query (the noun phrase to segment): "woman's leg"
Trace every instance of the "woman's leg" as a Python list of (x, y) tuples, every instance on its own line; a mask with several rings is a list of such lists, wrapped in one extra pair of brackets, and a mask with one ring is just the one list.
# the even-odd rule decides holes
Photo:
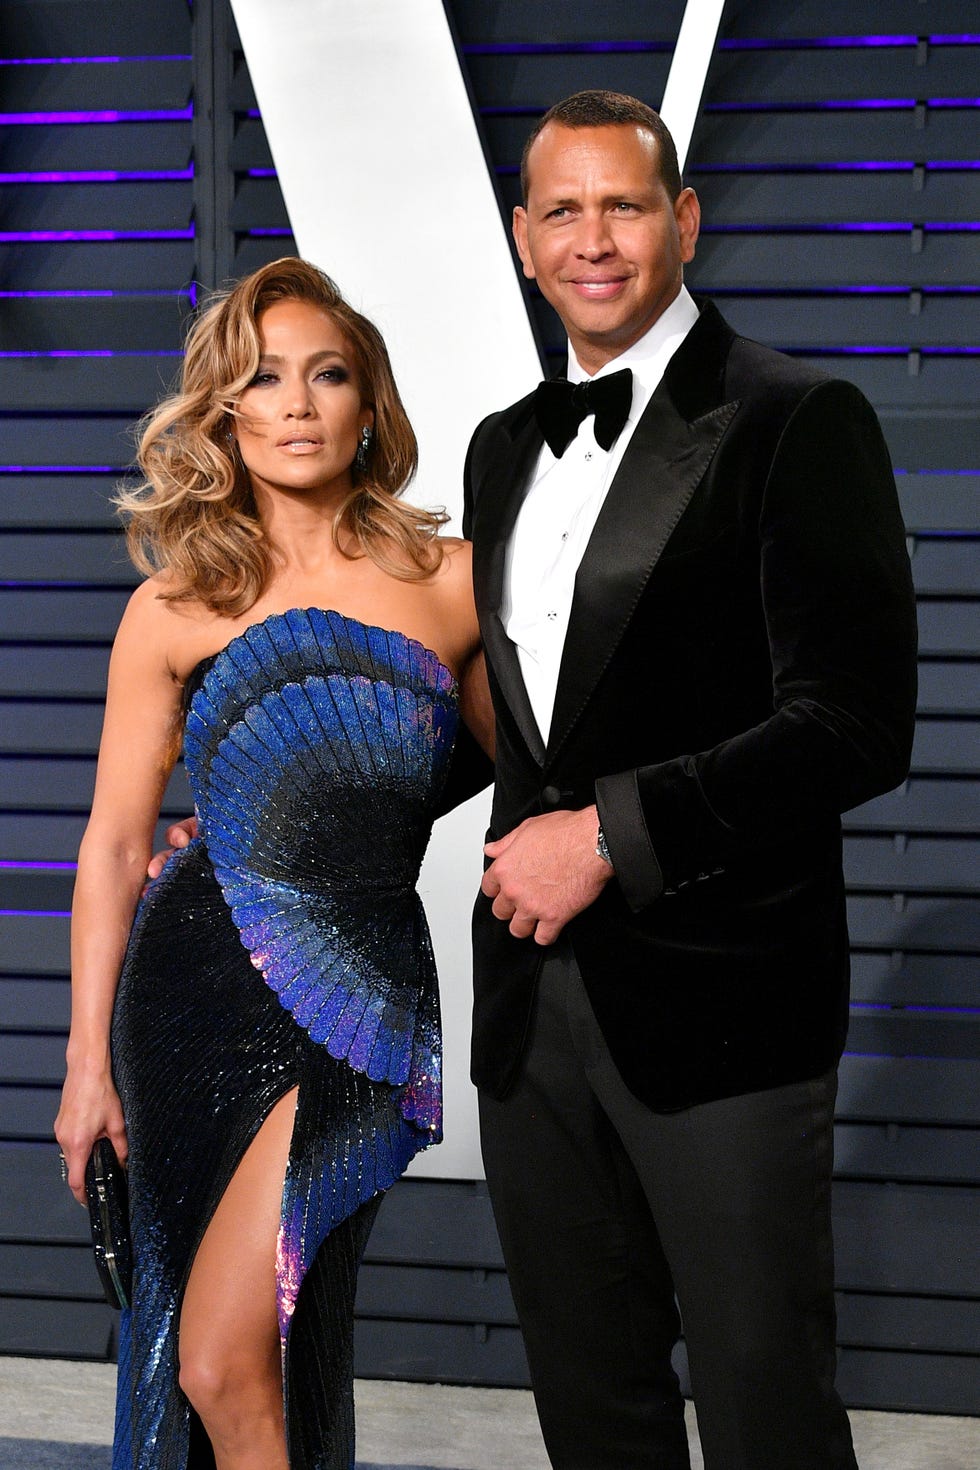
[(179, 1335), (180, 1385), (203, 1423), (213, 1446), (217, 1470), (288, 1470), (283, 1411), (281, 1352), (276, 1307), (276, 1252), (284, 1181), (297, 1098), (295, 1088), (275, 1104), (245, 1153), (210, 1222), (196, 1254), (183, 1299)]

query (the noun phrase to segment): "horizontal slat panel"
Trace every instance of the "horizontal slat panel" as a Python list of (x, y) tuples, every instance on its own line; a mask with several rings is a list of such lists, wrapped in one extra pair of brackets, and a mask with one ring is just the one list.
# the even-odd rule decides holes
[(777, 283), (781, 288), (805, 290), (846, 285), (900, 285), (906, 287), (968, 283), (974, 278), (976, 242), (975, 235), (933, 232), (926, 235), (916, 251), (913, 235), (872, 232), (854, 233), (832, 232), (820, 236), (786, 234), (775, 240), (762, 234), (703, 234), (698, 242), (696, 260), (685, 272), (690, 288), (703, 291), (772, 287), (774, 256), (779, 262)]
[(66, 975), (69, 967), (69, 920), (63, 917), (6, 915), (0, 914), (0, 974), (31, 975)]
[[(517, 1325), (516, 1313), (506, 1275), (502, 1270), (492, 1271), (381, 1265), (366, 1262), (359, 1275), (355, 1310), (360, 1317), (393, 1318), (415, 1318), (419, 1320)], [(0, 1255), (0, 1273), (3, 1262)]]
[[(703, 170), (718, 164), (786, 167), (873, 161), (926, 162), (931, 158), (947, 162), (974, 160), (976, 122), (972, 109), (954, 110), (930, 108), (920, 125), (912, 108), (865, 111), (857, 124), (853, 111), (747, 112), (701, 113), (695, 135), (687, 181), (699, 188)], [(505, 142), (520, 157), (519, 124)]]
[(957, 662), (934, 660), (923, 660), (919, 666), (919, 682), (918, 707), (920, 711), (930, 713), (959, 713), (972, 716), (980, 712), (980, 698), (978, 694), (975, 664), (967, 661)]
[(974, 1415), (980, 1413), (980, 1382), (976, 1357), (941, 1354), (886, 1352), (845, 1348), (839, 1353), (836, 1386), (847, 1406), (884, 1410)]
[[(0, 475), (0, 529), (94, 528), (108, 529), (119, 525), (110, 501), (122, 479), (118, 473), (105, 474), (70, 474), (48, 475), (10, 474)], [(6, 621), (0, 621), (0, 627), (7, 628)]]
[(105, 1303), (78, 1303), (7, 1298), (0, 1300), (0, 1354), (24, 1354), (104, 1361), (109, 1358), (116, 1330), (113, 1313)]
[(974, 1185), (980, 1183), (980, 1136), (975, 1128), (911, 1127), (891, 1123), (875, 1125), (839, 1122), (835, 1128), (834, 1167), (836, 1177), (849, 1178)]
[(0, 689), (10, 695), (35, 695), (47, 694), (104, 697), (109, 650), (102, 648), (33, 648), (29, 650), (0, 646)]
[(18, 1034), (0, 1036), (0, 1083), (21, 1086), (41, 1087), (59, 1084), (64, 1076), (64, 1064), (65, 1042), (62, 1036)]
[[(134, 419), (170, 389), (180, 370), (179, 350), (175, 347), (152, 352), (71, 358), (50, 357), (0, 360), (0, 392), (8, 409), (61, 411), (70, 404), (70, 413), (89, 410), (127, 413)], [(40, 461), (35, 450), (25, 463), (63, 463), (67, 453), (70, 463), (85, 463), (74, 456), (74, 448), (66, 425), (57, 438), (57, 459)], [(116, 449), (115, 457), (103, 463), (125, 465), (134, 460), (135, 438), (130, 433), (127, 443)]]
[(980, 571), (976, 540), (965, 537), (918, 537), (913, 538), (911, 555), (913, 579), (919, 594), (966, 596), (980, 594)]
[(147, 231), (177, 230), (186, 228), (191, 217), (193, 201), (191, 184), (185, 180), (152, 183), (122, 182), (107, 184), (72, 183), (51, 187), (20, 188), (9, 191), (10, 202), (5, 207), (3, 229), (11, 231), (80, 231), (84, 230)]
[(123, 298), (14, 300), (4, 304), (4, 344), (6, 348), (22, 350), (53, 350), (104, 349), (124, 351), (173, 349), (180, 347), (182, 323), (187, 304), (176, 295), (159, 299)]
[(34, 810), (30, 817), (7, 813), (0, 814), (0, 851), (6, 858), (24, 863), (73, 863), (78, 855), (78, 846), (88, 818), (79, 813), (77, 817)]
[[(725, 19), (723, 33), (724, 37), (787, 38), (842, 36), (866, 36), (869, 31), (869, 7), (846, 0), (795, 0), (788, 6), (784, 0), (753, 0), (750, 6), (735, 8)], [(972, 0), (930, 0), (924, 11), (922, 0), (873, 0), (874, 36), (917, 35), (922, 33), (924, 20), (928, 19), (928, 30), (930, 34), (968, 32), (973, 15)]]
[(927, 659), (918, 663), (918, 711), (923, 714), (980, 714), (980, 692), (977, 688), (976, 665), (971, 660), (951, 661)]
[(80, 289), (141, 290), (175, 290), (188, 285), (194, 270), (194, 240), (79, 242), (70, 240), (63, 242), (44, 242), (36, 246), (0, 245), (0, 269), (8, 289), (76, 290)]
[(18, 588), (0, 590), (0, 624), (6, 637), (12, 640), (31, 642), (58, 642), (69, 636), (73, 642), (88, 641), (106, 643), (113, 638), (129, 597), (128, 590)]
[(851, 888), (897, 890), (907, 892), (926, 890), (956, 893), (969, 892), (980, 886), (980, 848), (975, 840), (910, 836), (907, 841), (875, 836), (851, 835), (845, 841), (845, 879)]
[[(922, 719), (917, 723), (911, 770), (916, 774), (936, 774), (947, 773), (961, 775), (978, 773), (978, 730), (975, 720), (951, 721)], [(955, 829), (958, 824), (955, 820), (951, 825)], [(972, 811), (972, 800), (968, 809)]]
[(708, 107), (733, 103), (762, 103), (768, 107), (819, 103), (830, 100), (961, 98), (967, 100), (975, 98), (979, 48), (971, 46), (930, 47), (924, 65), (919, 65), (915, 46), (871, 49), (822, 47), (812, 50), (723, 51), (715, 57), (709, 77)]
[(281, 257), (295, 255), (298, 251), (295, 239), (291, 235), (286, 237), (265, 238), (240, 236), (236, 238), (234, 259), (236, 275), (246, 275)]
[[(121, 470), (132, 462), (135, 450), (134, 416), (145, 411), (145, 404), (131, 412), (100, 412), (98, 416), (65, 412), (57, 417), (37, 416), (27, 413), (3, 417), (0, 421), (2, 427), (3, 463), (45, 467), (65, 465), (98, 466)], [(93, 363), (86, 370), (92, 373)]]
[(847, 1041), (848, 1050), (854, 1053), (879, 1054), (892, 1058), (980, 1060), (980, 1008), (968, 1013), (926, 1013), (919, 1007), (903, 1010), (854, 1006), (851, 1011)]
[(718, 304), (732, 328), (748, 338), (780, 343), (785, 348), (799, 349), (850, 346), (929, 347), (951, 345), (971, 346), (980, 341), (980, 298), (941, 296), (925, 297), (922, 310), (915, 315), (910, 309), (909, 297), (861, 295), (797, 297), (782, 294), (778, 296), (718, 299)]
[(250, 169), (270, 169), (275, 166), (263, 124), (260, 118), (243, 117), (236, 120), (235, 132), (230, 151), (230, 165), (234, 172), (244, 172)]
[(245, 230), (261, 228), (289, 227), (289, 218), (277, 179), (264, 179), (246, 178), (241, 181), (236, 190), (230, 221), (232, 228), (236, 230)]
[[(188, 104), (191, 86), (191, 67), (189, 59), (158, 59), (145, 55), (140, 59), (121, 58), (118, 62), (4, 68), (3, 111), (10, 113), (30, 113), (85, 110), (92, 111), (180, 110)], [(107, 123), (91, 124), (104, 130)]]
[(980, 472), (952, 475), (900, 474), (896, 478), (905, 524), (911, 531), (980, 530)]
[(976, 962), (973, 955), (951, 955), (909, 952), (880, 953), (857, 950), (851, 958), (851, 996), (855, 1002), (882, 1003), (895, 1005), (972, 1006), (977, 1005)]
[(528, 1387), (529, 1380), (523, 1344), (519, 1329), (501, 1326), (484, 1329), (465, 1325), (380, 1321), (364, 1319), (355, 1321), (354, 1342), (354, 1371), (358, 1376), (428, 1382), (435, 1381), (503, 1387)]
[[(88, 812), (91, 806), (95, 776), (95, 759), (58, 759), (0, 758), (0, 807), (9, 812), (23, 811), (28, 812)], [(180, 801), (186, 805), (191, 800), (183, 767), (178, 767), (168, 784), (164, 799), (165, 809), (171, 809)]]
[(971, 424), (969, 415), (961, 409), (939, 410), (893, 409), (886, 404), (876, 404), (877, 410), (896, 472), (928, 471), (957, 472), (974, 467), (977, 459), (975, 423)]
[(102, 726), (103, 706), (100, 698), (89, 702), (70, 703), (51, 701), (22, 701), (10, 700), (0, 702), (0, 749), (5, 752), (67, 754), (82, 752), (93, 753), (97, 750)]
[(102, 1302), (102, 1291), (91, 1251), (87, 1245), (70, 1247), (0, 1244), (0, 1297), (29, 1297)]
[(0, 980), (0, 1029), (8, 1031), (26, 1030), (43, 1031), (65, 1031), (68, 1025), (70, 1000), (68, 984), (63, 981), (5, 978)]
[[(0, 578), (28, 581), (133, 581), (136, 575), (125, 556), (120, 531), (112, 530), (102, 534), (92, 531), (83, 535), (48, 532), (10, 531), (0, 539)], [(963, 538), (929, 539), (916, 538), (913, 546), (912, 571), (917, 590), (923, 594), (961, 597), (980, 594), (980, 571), (975, 542)], [(961, 614), (965, 619), (975, 615), (975, 609), (965, 609)]]
[(156, 120), (152, 122), (117, 122), (102, 126), (96, 132), (90, 127), (67, 124), (45, 124), (43, 128), (13, 125), (5, 129), (9, 140), (5, 149), (6, 167), (12, 171), (75, 172), (95, 169), (122, 172), (172, 171), (186, 168), (192, 157), (192, 122)]
[(516, 43), (554, 43), (571, 38), (579, 42), (633, 40), (640, 36), (645, 40), (672, 44), (676, 38), (684, 9), (683, 0), (662, 0), (642, 13), (642, 21), (632, 6), (596, 4), (594, 0), (564, 0), (560, 8), (529, 6), (525, 0), (459, 0), (451, 8), (460, 40), (465, 44)]
[[(974, 1190), (956, 1187), (935, 1189), (924, 1186), (897, 1184), (885, 1191), (871, 1183), (839, 1181), (834, 1192), (834, 1221), (837, 1286), (842, 1290), (905, 1292), (927, 1295), (980, 1296), (980, 1223)], [(868, 1240), (874, 1240), (874, 1250), (868, 1250)]]
[(847, 831), (867, 830), (956, 832), (961, 831), (980, 831), (980, 794), (976, 782), (968, 780), (931, 780), (923, 778), (909, 780), (903, 788), (864, 804), (844, 816), (844, 826)]
[[(93, 54), (183, 53), (190, 51), (190, 18), (185, 0), (155, 0), (153, 5), (134, 8), (130, 0), (100, 0), (86, 6), (84, 22), (86, 42)], [(65, 48), (79, 35), (79, 0), (5, 0), (3, 29), (0, 33), (0, 55), (7, 57), (40, 57), (72, 53)]]
[[(976, 152), (976, 121), (973, 109), (927, 108), (921, 122), (913, 109), (903, 107), (865, 110), (857, 124), (853, 110), (772, 112), (727, 110), (699, 115), (684, 180), (699, 190), (705, 178), (717, 169), (806, 167), (873, 162), (920, 163), (928, 167), (930, 160), (973, 162)], [(517, 170), (524, 144), (537, 117), (537, 111), (512, 115), (487, 113), (481, 120), (491, 155), (507, 178)], [(251, 156), (259, 157), (261, 123), (254, 123), (255, 134), (243, 136), (240, 156), (243, 167)]]
[(50, 1142), (60, 1099), (60, 1082), (56, 1085), (42, 1087), (0, 1086), (0, 1138), (11, 1140)]
[(957, 654), (976, 656), (980, 648), (980, 602), (926, 600), (920, 602), (918, 607), (919, 647), (922, 654), (937, 655)]
[(838, 1118), (861, 1122), (888, 1122), (956, 1125), (974, 1127), (980, 1125), (980, 1066), (971, 1061), (881, 1057), (846, 1054), (840, 1064), (840, 1083), (836, 1109)]

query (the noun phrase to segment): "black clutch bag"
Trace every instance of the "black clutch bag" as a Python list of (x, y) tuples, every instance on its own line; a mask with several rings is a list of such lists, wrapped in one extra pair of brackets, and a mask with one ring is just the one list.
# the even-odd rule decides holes
[(102, 1137), (94, 1145), (85, 1170), (85, 1184), (96, 1267), (109, 1305), (120, 1310), (129, 1306), (132, 1274), (132, 1261), (129, 1225), (127, 1176), (108, 1138)]

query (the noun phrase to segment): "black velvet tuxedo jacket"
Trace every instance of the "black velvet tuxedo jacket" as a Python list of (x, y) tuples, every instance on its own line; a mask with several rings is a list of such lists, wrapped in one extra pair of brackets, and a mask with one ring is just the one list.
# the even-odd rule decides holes
[[(529, 397), (484, 421), (473, 438), (467, 460), (465, 534), (472, 539), (476, 595), (497, 717), (497, 765), (490, 835), (499, 837), (533, 814), (597, 803), (616, 872), (604, 893), (566, 929), (612, 1056), (633, 1093), (660, 1111), (816, 1076), (839, 1059), (847, 1025), (848, 953), (839, 813), (897, 785), (908, 771), (915, 700), (915, 624), (910, 572), (889, 458), (876, 418), (858, 389), (734, 334), (710, 303), (672, 360), (626, 448), (578, 573), (547, 749), (533, 717), (516, 655), (499, 619), (506, 545), (542, 443)], [(475, 911), (474, 1081), (495, 1096), (504, 1095), (519, 1063), (543, 951), (531, 941), (514, 939), (481, 895)]]

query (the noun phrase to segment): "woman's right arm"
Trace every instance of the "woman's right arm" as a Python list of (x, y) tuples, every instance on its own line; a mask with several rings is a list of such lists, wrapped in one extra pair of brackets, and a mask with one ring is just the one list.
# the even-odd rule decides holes
[(169, 667), (166, 639), (173, 625), (173, 612), (156, 598), (153, 581), (139, 588), (128, 605), (115, 640), (110, 663), (105, 715), (91, 816), (80, 847), (71, 926), (72, 1012), (67, 1054), (67, 1075), (54, 1131), (68, 1165), (70, 1190), (80, 1202), (84, 1201), (84, 1168), (95, 1139), (108, 1136), (121, 1160), (127, 1159), (125, 1124), (112, 1077), (109, 1038), (115, 992), (136, 905), (142, 888), (160, 803), (179, 748), (181, 691)]

